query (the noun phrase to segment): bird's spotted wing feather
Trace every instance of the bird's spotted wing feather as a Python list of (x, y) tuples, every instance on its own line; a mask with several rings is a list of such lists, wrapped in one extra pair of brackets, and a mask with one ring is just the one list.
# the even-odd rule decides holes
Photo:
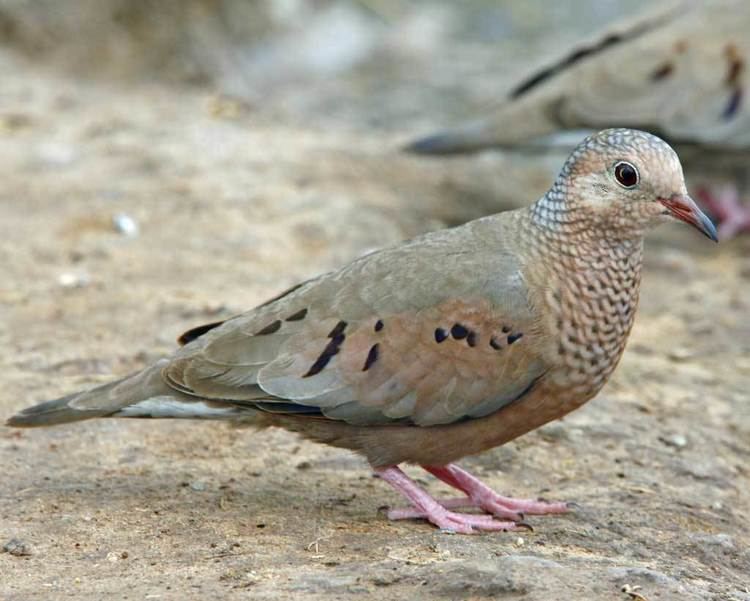
[[(536, 350), (540, 347), (534, 318), (514, 261), (494, 247), (492, 253), (480, 246), (463, 258), (467, 263), (462, 273), (443, 269), (453, 234), (440, 234), (444, 244), (433, 245), (430, 239), (360, 259), (344, 270), (318, 278), (283, 297), (205, 333), (203, 337), (184, 347), (163, 372), (168, 385), (201, 398), (249, 403), (270, 411), (315, 414), (356, 424), (368, 424), (406, 421), (420, 425), (442, 424), (489, 414), (520, 396), (545, 370)], [(409, 269), (421, 275), (415, 289), (403, 290)], [(486, 277), (478, 277), (480, 270), (489, 270)]]

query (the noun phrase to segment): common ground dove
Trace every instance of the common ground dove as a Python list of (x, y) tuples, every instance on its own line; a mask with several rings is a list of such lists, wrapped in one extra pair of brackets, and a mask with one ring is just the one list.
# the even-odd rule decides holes
[[(361, 257), (337, 271), (312, 279), (237, 317), (192, 329), (181, 337), (182, 348), (144, 370), (117, 381), (28, 408), (7, 421), (13, 427), (45, 426), (98, 417), (159, 417), (239, 420), (258, 427), (281, 426), (317, 441), (361, 452), (380, 476), (410, 500), (411, 508), (391, 510), (390, 518), (422, 517), (443, 529), (466, 533), (478, 530), (510, 530), (524, 526), (522, 515), (565, 512), (567, 504), (503, 498), (451, 462), (505, 443), (582, 405), (599, 391), (617, 365), (632, 325), (639, 293), (643, 235), (648, 228), (676, 217), (716, 240), (715, 227), (688, 196), (677, 154), (657, 136), (635, 130), (609, 129), (585, 139), (570, 156), (549, 192), (529, 207), (484, 218)], [(415, 463), (465, 494), (464, 498), (437, 502), (397, 467), (402, 462)], [(465, 505), (477, 506), (489, 516), (451, 511)]]
[(726, 238), (741, 230), (750, 230), (750, 209), (739, 202), (738, 185), (745, 192), (750, 182), (750, 104), (748, 100), (748, 62), (750, 55), (750, 3), (745, 0), (684, 1), (670, 3), (618, 23), (529, 75), (515, 87), (488, 116), (414, 142), (407, 147), (417, 153), (446, 154), (467, 152), (489, 147), (523, 145), (532, 139), (564, 130), (595, 129), (613, 124), (647, 129), (664, 137), (677, 148), (689, 177), (693, 171), (719, 176), (735, 185), (705, 188), (700, 197), (720, 221), (719, 235)]

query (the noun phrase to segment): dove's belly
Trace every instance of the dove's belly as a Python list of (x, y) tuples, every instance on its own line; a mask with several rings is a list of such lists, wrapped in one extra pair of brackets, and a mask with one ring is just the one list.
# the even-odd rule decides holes
[(541, 379), (534, 389), (518, 401), (488, 416), (446, 425), (425, 427), (405, 425), (371, 426), (355, 426), (342, 422), (329, 420), (277, 415), (260, 415), (258, 426), (278, 426), (295, 431), (312, 440), (352, 450), (366, 457), (371, 464), (376, 467), (399, 464), (403, 462), (419, 464), (443, 465), (506, 443), (548, 422), (561, 417), (588, 401), (594, 394), (587, 396), (564, 394)]

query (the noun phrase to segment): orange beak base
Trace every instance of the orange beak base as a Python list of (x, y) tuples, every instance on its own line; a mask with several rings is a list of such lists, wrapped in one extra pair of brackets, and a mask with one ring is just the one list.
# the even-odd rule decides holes
[(713, 223), (707, 215), (701, 211), (695, 202), (688, 195), (674, 195), (669, 198), (660, 198), (659, 200), (666, 208), (669, 213), (677, 219), (690, 224), (707, 237), (715, 242), (718, 242), (718, 236), (717, 231)]

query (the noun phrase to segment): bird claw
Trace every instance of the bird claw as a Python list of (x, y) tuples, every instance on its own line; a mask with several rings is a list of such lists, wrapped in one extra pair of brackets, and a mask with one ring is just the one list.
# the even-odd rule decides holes
[[(429, 471), (445, 480), (451, 485), (464, 491), (468, 496), (437, 500), (420, 488), (396, 466), (376, 469), (376, 473), (388, 482), (413, 503), (411, 507), (390, 509), (387, 514), (390, 520), (415, 519), (426, 519), (443, 531), (454, 533), (474, 533), (481, 530), (504, 531), (533, 530), (532, 526), (525, 521), (525, 514), (534, 515), (561, 513), (567, 512), (571, 505), (566, 503), (538, 501), (527, 499), (514, 499), (499, 495), (481, 482), (454, 466), (450, 468), (430, 466)], [(483, 514), (453, 512), (453, 508), (479, 508), (487, 513)], [(460, 483), (456, 476), (461, 478)]]
[(451, 508), (458, 506), (466, 506), (479, 508), (498, 517), (515, 521), (523, 521), (526, 515), (541, 515), (565, 513), (569, 508), (566, 503), (527, 499), (516, 499), (500, 495), (478, 479), (454, 464), (444, 466), (422, 466), (428, 471), (437, 477), (455, 488), (462, 490), (467, 496), (462, 500), (447, 500)]
[(440, 528), (438, 531), (442, 534), (453, 535), (457, 534), (457, 533), (454, 529), (446, 528)]
[(522, 520), (496, 520), (494, 515), (482, 515), (453, 512), (446, 507), (445, 502), (452, 499), (438, 501), (440, 508), (431, 512), (426, 511), (413, 507), (390, 509), (387, 514), (388, 518), (392, 520), (415, 519), (425, 519), (439, 527), (441, 532), (453, 534), (460, 533), (471, 533), (477, 530), (510, 531), (524, 529), (533, 532), (533, 527), (528, 523)]
[(502, 496), (493, 492), (490, 495), (486, 493), (477, 497), (473, 504), (481, 509), (498, 517), (502, 517), (510, 519), (517, 522), (522, 522), (527, 515), (539, 515), (558, 514), (567, 512), (570, 508), (569, 504), (565, 502), (559, 502), (537, 501), (529, 499), (516, 499)]
[(411, 519), (424, 519), (438, 527), (441, 533), (448, 534), (472, 534), (481, 531), (512, 531), (521, 529), (534, 530), (529, 524), (523, 522), (501, 521), (495, 519), (490, 515), (481, 515), (461, 513), (450, 511), (441, 506), (433, 511), (423, 511), (415, 508), (395, 509), (388, 512), (388, 516), (390, 520)]

